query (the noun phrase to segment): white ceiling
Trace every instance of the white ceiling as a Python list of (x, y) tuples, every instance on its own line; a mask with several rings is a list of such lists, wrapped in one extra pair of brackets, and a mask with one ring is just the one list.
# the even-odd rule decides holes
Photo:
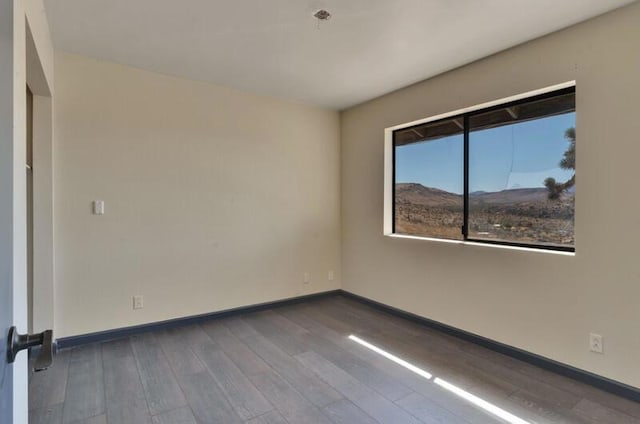
[[(62, 50), (158, 72), (220, 84), (244, 90), (340, 109), (359, 103), (629, 3), (634, 0), (45, 0), (55, 46)], [(329, 10), (334, 16), (318, 28), (313, 13), (321, 8)]]

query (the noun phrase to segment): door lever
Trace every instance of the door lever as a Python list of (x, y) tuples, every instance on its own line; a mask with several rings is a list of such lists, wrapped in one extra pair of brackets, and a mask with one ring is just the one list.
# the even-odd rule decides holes
[(16, 327), (14, 326), (9, 329), (9, 336), (7, 346), (7, 359), (9, 363), (13, 363), (18, 353), (22, 350), (32, 347), (41, 345), (41, 349), (35, 362), (34, 370), (36, 372), (45, 370), (52, 365), (53, 357), (52, 330), (45, 330), (44, 332), (35, 334), (26, 334), (22, 335), (18, 333)]

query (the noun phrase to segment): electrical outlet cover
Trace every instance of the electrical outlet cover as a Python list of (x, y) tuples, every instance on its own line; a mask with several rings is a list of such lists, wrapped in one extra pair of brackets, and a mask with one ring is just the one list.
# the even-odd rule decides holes
[(143, 296), (138, 295), (133, 297), (133, 309), (139, 309), (143, 308)]
[(593, 333), (590, 333), (590, 340), (589, 338), (590, 346), (590, 351), (596, 353), (600, 353), (600, 354), (604, 353), (603, 350), (603, 339), (602, 335), (597, 334)]

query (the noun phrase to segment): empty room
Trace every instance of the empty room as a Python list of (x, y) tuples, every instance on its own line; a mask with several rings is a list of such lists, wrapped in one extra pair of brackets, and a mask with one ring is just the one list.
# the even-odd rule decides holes
[(640, 424), (640, 200), (636, 170), (640, 149), (640, 1), (621, 0), (0, 0), (0, 424)]

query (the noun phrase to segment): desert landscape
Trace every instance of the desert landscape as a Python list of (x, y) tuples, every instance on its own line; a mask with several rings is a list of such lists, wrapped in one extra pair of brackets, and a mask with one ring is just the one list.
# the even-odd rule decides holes
[[(549, 200), (547, 188), (517, 188), (494, 192), (470, 192), (469, 213), (469, 237), (475, 239), (499, 240), (512, 242), (569, 246), (574, 246), (574, 191), (565, 193), (557, 200)], [(395, 189), (395, 232), (400, 234), (453, 239), (462, 239), (461, 228), (463, 224), (463, 196), (415, 183), (397, 183)]]

